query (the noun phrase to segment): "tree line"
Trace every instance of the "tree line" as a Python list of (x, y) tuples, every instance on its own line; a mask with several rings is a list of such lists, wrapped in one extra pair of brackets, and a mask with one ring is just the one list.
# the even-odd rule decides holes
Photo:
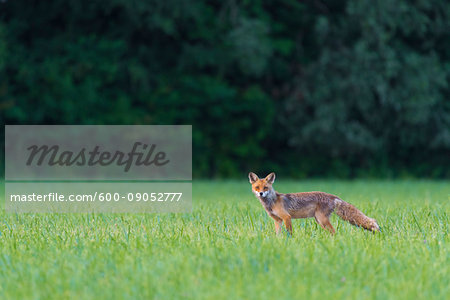
[(263, 173), (271, 171), (298, 178), (315, 177), (413, 177), (450, 178), (450, 1), (362, 1), (358, 0), (312, 1), (281, 0), (277, 1), (132, 1), (128, 0), (98, 1), (63, 0), (35, 1), (0, 1), (0, 111), (4, 124), (193, 124), (193, 177), (242, 177), (250, 170)]

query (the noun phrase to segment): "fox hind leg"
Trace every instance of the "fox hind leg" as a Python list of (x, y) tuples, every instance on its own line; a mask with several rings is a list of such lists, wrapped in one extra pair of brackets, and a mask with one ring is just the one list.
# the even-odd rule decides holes
[(335, 230), (331, 224), (329, 220), (329, 217), (324, 214), (324, 213), (320, 211), (316, 211), (315, 216), (315, 218), (317, 222), (323, 229), (327, 230), (332, 233), (330, 234), (335, 234)]

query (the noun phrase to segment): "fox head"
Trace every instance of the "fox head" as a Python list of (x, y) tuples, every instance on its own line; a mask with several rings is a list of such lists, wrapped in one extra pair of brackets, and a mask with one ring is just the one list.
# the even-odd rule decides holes
[(254, 192), (257, 197), (261, 197), (264, 198), (268, 196), (269, 194), (273, 192), (273, 189), (272, 184), (274, 183), (275, 179), (275, 173), (272, 172), (263, 179), (260, 179), (255, 173), (251, 172), (250, 172), (248, 176), (250, 182), (252, 186), (252, 191)]

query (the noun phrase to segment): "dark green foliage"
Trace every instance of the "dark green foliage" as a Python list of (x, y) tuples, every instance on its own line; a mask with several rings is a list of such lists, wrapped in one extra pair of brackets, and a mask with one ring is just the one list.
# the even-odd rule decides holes
[(138, 1), (126, 0), (104, 1), (34, 1), (2, 0), (0, 4), (0, 116), (5, 124), (193, 124), (194, 172), (195, 177), (244, 177), (249, 170), (265, 173), (274, 170), (287, 176), (303, 177), (314, 176), (395, 176), (450, 177), (450, 3), (446, 1), (290, 1)]

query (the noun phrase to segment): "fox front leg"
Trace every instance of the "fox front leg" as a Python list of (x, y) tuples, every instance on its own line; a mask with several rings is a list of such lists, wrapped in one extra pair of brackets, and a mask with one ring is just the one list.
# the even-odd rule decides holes
[(272, 218), (274, 219), (275, 229), (277, 235), (281, 233), (282, 227), (282, 219), (278, 218)]
[(291, 218), (290, 216), (286, 216), (283, 220), (286, 228), (290, 235), (292, 235), (293, 231), (292, 233), (292, 227)]
[(291, 216), (284, 210), (278, 210), (277, 213), (278, 218), (283, 221), (287, 231), (291, 235), (293, 234), (292, 227)]

